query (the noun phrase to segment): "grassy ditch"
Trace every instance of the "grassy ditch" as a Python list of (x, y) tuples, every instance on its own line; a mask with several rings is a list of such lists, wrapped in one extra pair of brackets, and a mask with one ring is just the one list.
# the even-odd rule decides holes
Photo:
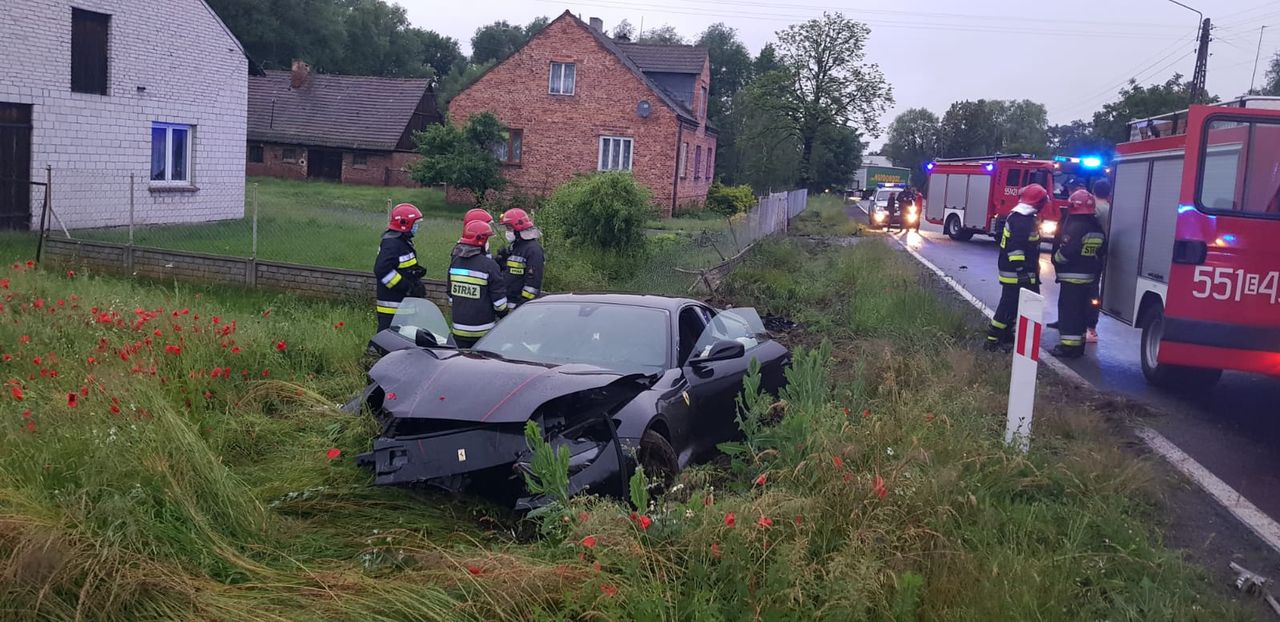
[(472, 500), (367, 487), (368, 476), (352, 464), (375, 430), (366, 419), (341, 415), (334, 406), (359, 386), (358, 360), (369, 322), (365, 309), (218, 290), (160, 289), (95, 277), (10, 268), (2, 276), (0, 431), (0, 619), (80, 620), (570, 620), (778, 620), (1245, 619), (1213, 597), (1199, 575), (1162, 546), (1150, 525), (1156, 522), (1155, 474), (1116, 446), (1099, 416), (1044, 395), (1031, 455), (1021, 456), (1001, 447), (1004, 362), (970, 352), (974, 323), (937, 297), (915, 267), (876, 240), (841, 249), (785, 240), (766, 243), (726, 285), (733, 301), (788, 315), (802, 323), (791, 384), (781, 401), (744, 395), (745, 442), (729, 448), (733, 459), (685, 472), (676, 491), (635, 511), (611, 500), (579, 499), (540, 520), (535, 541), (513, 535), (533, 531), (504, 512)]

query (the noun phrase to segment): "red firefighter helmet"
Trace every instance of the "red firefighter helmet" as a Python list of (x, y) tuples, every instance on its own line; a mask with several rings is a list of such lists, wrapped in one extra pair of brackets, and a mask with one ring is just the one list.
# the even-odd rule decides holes
[(464, 226), (473, 221), (478, 221), (488, 223), (493, 223), (493, 218), (491, 214), (485, 210), (480, 208), (474, 208), (467, 211), (464, 217)]
[(423, 215), (413, 204), (403, 203), (394, 207), (391, 213), (388, 228), (392, 230), (403, 232), (410, 232), (416, 222), (422, 219)]
[(477, 220), (465, 223), (462, 236), (458, 243), (472, 246), (483, 247), (488, 239), (492, 236), (493, 232), (492, 227), (486, 222)]
[(1019, 202), (1023, 203), (1038, 209), (1042, 208), (1048, 201), (1049, 195), (1046, 189), (1039, 184), (1033, 183), (1022, 188), (1019, 194)]
[(1069, 204), (1069, 214), (1076, 215), (1092, 214), (1096, 213), (1096, 201), (1094, 196), (1086, 190), (1078, 190), (1071, 194), (1068, 200)]
[(514, 208), (508, 210), (501, 215), (500, 224), (510, 226), (513, 230), (518, 232), (533, 228), (534, 224), (530, 216), (525, 210), (518, 208)]

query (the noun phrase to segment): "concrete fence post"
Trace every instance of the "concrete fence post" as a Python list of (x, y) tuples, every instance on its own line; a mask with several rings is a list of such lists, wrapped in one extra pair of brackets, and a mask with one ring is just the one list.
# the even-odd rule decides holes
[(1043, 317), (1044, 297), (1025, 288), (1019, 292), (1019, 301), (1016, 336), (1016, 346), (1012, 362), (1005, 441), (1024, 453), (1028, 451), (1032, 424)]
[(256, 287), (256, 279), (257, 273), (256, 260), (258, 249), (259, 207), (258, 193), (259, 187), (259, 183), (254, 181), (251, 191), (252, 219), (251, 253), (246, 265), (245, 282), (247, 286), (251, 288)]
[(134, 271), (134, 255), (136, 214), (135, 209), (135, 191), (136, 173), (131, 173), (129, 179), (129, 200), (128, 243), (124, 255), (126, 274), (132, 275)]

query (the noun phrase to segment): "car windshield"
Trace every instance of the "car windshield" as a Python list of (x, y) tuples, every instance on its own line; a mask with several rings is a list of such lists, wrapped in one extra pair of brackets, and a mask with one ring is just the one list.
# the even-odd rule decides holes
[(547, 364), (583, 363), (616, 370), (656, 371), (667, 368), (671, 344), (668, 315), (664, 310), (618, 304), (573, 302), (538, 302), (522, 306), (502, 321), (476, 344), (473, 351), (498, 355), (508, 359)]
[(761, 343), (768, 340), (767, 332), (757, 311), (752, 308), (734, 308), (717, 313), (706, 326), (692, 350), (694, 358), (707, 356), (718, 342), (735, 341), (743, 344), (746, 351), (750, 351)]
[(400, 303), (397, 311), (391, 321), (391, 329), (414, 342), (418, 328), (431, 332), (439, 345), (446, 345), (450, 331), (448, 324), (439, 308), (431, 302), (425, 299), (415, 298), (406, 298)]

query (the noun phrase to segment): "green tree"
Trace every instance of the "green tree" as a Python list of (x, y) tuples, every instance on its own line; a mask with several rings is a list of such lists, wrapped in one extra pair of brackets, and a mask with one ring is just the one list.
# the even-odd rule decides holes
[(671, 25), (664, 25), (660, 27), (643, 31), (639, 35), (639, 42), (647, 44), (680, 45), (686, 45), (685, 39)]
[(442, 78), (450, 73), (455, 65), (465, 62), (466, 58), (461, 52), (459, 42), (454, 38), (441, 35), (431, 31), (418, 31), (422, 53), (423, 62), (432, 69), (435, 77)]
[(497, 21), (477, 29), (471, 40), (472, 50), (472, 63), (478, 65), (505, 59), (521, 47), (534, 35), (541, 31), (549, 22), (547, 17), (534, 18), (527, 26), (514, 25), (504, 20)]
[(409, 25), (405, 9), (398, 5), (391, 5), (381, 0), (347, 0), (344, 21), (345, 38), (343, 59), (337, 72), (359, 75), (378, 75), (414, 77), (427, 75), (434, 72), (426, 63), (422, 48), (423, 40)]
[(1049, 141), (1048, 146), (1049, 153), (1056, 155), (1079, 156), (1083, 154), (1110, 154), (1114, 149), (1114, 144), (1106, 139), (1097, 136), (1091, 123), (1081, 120), (1076, 120), (1069, 123), (1050, 126), (1047, 131)]
[(622, 40), (630, 40), (634, 38), (636, 29), (628, 20), (624, 19), (616, 25), (612, 31), (612, 38)]
[(1268, 69), (1265, 75), (1265, 81), (1261, 91), (1261, 95), (1280, 96), (1280, 51), (1277, 51), (1270, 60)]
[(753, 63), (753, 74), (757, 76), (763, 75), (775, 71), (786, 70), (778, 55), (777, 49), (773, 43), (766, 43), (762, 48)]
[[(1143, 86), (1132, 80), (1120, 92), (1117, 100), (1107, 104), (1093, 116), (1094, 135), (1114, 143), (1129, 141), (1128, 123), (1133, 120), (1145, 118), (1176, 111), (1187, 107), (1190, 97), (1190, 83), (1183, 80), (1182, 74), (1176, 74), (1162, 84)], [(1218, 101), (1215, 96), (1211, 101)]]
[(813, 180), (808, 186), (815, 191), (842, 191), (852, 185), (854, 174), (861, 165), (863, 153), (866, 146), (855, 129), (847, 126), (830, 126), (822, 129), (819, 133), (812, 157)]
[(938, 156), (938, 147), (940, 131), (940, 121), (935, 114), (925, 108), (912, 108), (898, 115), (890, 125), (888, 129), (887, 139), (882, 151), (895, 165), (911, 169), (914, 178), (921, 179), (925, 164)]
[(993, 154), (1002, 151), (1003, 143), (1001, 122), (1005, 109), (1005, 104), (997, 100), (955, 101), (944, 115), (941, 122), (939, 136), (939, 150), (944, 157), (963, 157)]
[(715, 23), (708, 27), (700, 36), (696, 44), (707, 49), (709, 58), (711, 82), (709, 116), (717, 125), (731, 109), (733, 99), (743, 87), (752, 77), (752, 59), (745, 45), (739, 40), (736, 30), (721, 23)]
[(1008, 153), (1025, 153), (1041, 156), (1048, 154), (1047, 111), (1044, 105), (1028, 100), (1017, 100), (1004, 103), (1000, 121), (1002, 143), (1001, 150)]
[(441, 110), (446, 110), (450, 101), (459, 93), (473, 83), (497, 62), (493, 60), (483, 64), (475, 64), (463, 61), (454, 65), (450, 72), (440, 79), (436, 92), (437, 104)]
[(279, 0), (271, 2), (262, 2), (258, 0), (209, 0), (209, 4), (245, 47), (250, 57), (267, 69), (288, 69), (295, 58), (305, 59), (318, 71), (333, 71), (343, 62), (345, 31), (343, 21), (344, 11), (337, 0)]
[(806, 187), (814, 183), (813, 152), (822, 131), (845, 125), (872, 135), (879, 134), (879, 118), (892, 102), (891, 90), (877, 65), (865, 63), (865, 47), (871, 31), (866, 25), (846, 18), (839, 13), (824, 13), (824, 17), (793, 25), (778, 33), (778, 46), (785, 71), (767, 73), (752, 84), (757, 103), (777, 112), (786, 123), (786, 130), (799, 141), (801, 150), (798, 182)]
[(556, 189), (540, 212), (540, 222), (555, 239), (576, 242), (597, 249), (621, 253), (631, 253), (643, 249), (645, 241), (644, 225), (655, 214), (649, 191), (628, 172), (600, 172), (579, 176)]
[(463, 127), (449, 122), (431, 127), (415, 136), (422, 159), (413, 165), (411, 173), (415, 180), (426, 185), (443, 184), (470, 191), (479, 205), (484, 203), (490, 191), (501, 190), (507, 185), (494, 150), (507, 139), (506, 129), (493, 114), (486, 112), (471, 116)]

